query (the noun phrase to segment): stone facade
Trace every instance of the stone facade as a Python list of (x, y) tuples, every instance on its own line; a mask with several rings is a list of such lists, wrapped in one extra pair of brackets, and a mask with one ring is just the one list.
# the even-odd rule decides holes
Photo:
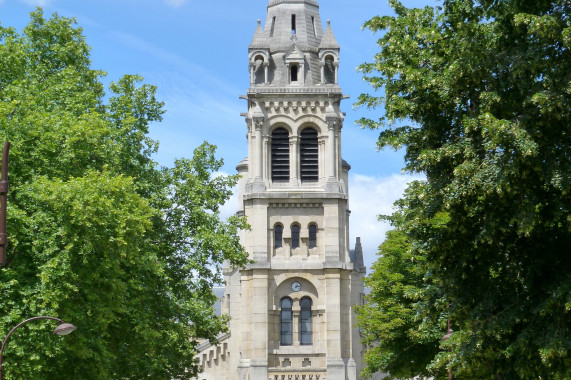
[(250, 88), (243, 99), (247, 101), (248, 112), (243, 114), (247, 125), (248, 156), (236, 168), (242, 176), (239, 186), (239, 214), (247, 217), (251, 230), (242, 232), (241, 241), (254, 263), (241, 270), (225, 267), (226, 291), (220, 308), (231, 317), (229, 335), (222, 337), (219, 347), (203, 344), (197, 357), (204, 371), (198, 379), (260, 380), (356, 380), (362, 365), (362, 349), (353, 306), (362, 302), (364, 267), (360, 242), (350, 251), (349, 244), (348, 165), (341, 157), (341, 133), (344, 116), (340, 109), (340, 102), (346, 98), (338, 84), (339, 47), (329, 23), (324, 32), (316, 0), (270, 0), (265, 28), (259, 20), (249, 51)]

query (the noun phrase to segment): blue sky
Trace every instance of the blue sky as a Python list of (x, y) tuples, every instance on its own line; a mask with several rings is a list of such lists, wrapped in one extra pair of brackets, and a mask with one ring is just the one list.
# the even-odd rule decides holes
[[(155, 158), (160, 164), (169, 166), (177, 157), (191, 157), (193, 149), (205, 140), (218, 146), (218, 155), (225, 160), (224, 172), (235, 173), (234, 166), (247, 155), (245, 121), (239, 114), (246, 111), (246, 102), (237, 97), (246, 93), (249, 84), (247, 52), (258, 19), (265, 21), (267, 0), (224, 0), (212, 1), (184, 0), (0, 0), (0, 22), (2, 26), (14, 26), (20, 31), (28, 22), (30, 12), (42, 5), (47, 17), (56, 12), (63, 16), (76, 18), (91, 48), (92, 67), (108, 72), (105, 82), (118, 80), (123, 74), (141, 74), (147, 83), (158, 86), (158, 97), (165, 101), (167, 112), (162, 123), (152, 126), (151, 136), (160, 141), (159, 153)], [(343, 156), (352, 166), (350, 183), (351, 237), (362, 236), (366, 262), (369, 266), (375, 258), (376, 247), (382, 242), (387, 226), (376, 221), (376, 214), (391, 212), (391, 205), (400, 195), (411, 176), (400, 174), (403, 163), (402, 153), (389, 150), (377, 152), (375, 144), (379, 132), (360, 129), (354, 121), (363, 115), (378, 117), (382, 111), (354, 110), (352, 104), (361, 93), (371, 91), (355, 68), (363, 62), (371, 61), (377, 51), (376, 36), (360, 27), (365, 21), (375, 15), (392, 14), (386, 0), (319, 0), (323, 25), (329, 19), (341, 49), (339, 81), (345, 93), (352, 97), (341, 105), (347, 115), (343, 129)], [(404, 5), (418, 7), (435, 4), (437, 0), (404, 0)], [(237, 200), (233, 199), (225, 210), (229, 213), (236, 209)]]

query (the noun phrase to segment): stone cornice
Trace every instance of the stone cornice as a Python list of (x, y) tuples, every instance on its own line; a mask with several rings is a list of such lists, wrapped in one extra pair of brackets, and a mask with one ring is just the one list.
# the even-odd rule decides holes
[(270, 0), (269, 5), (268, 3), (268, 8), (274, 6), (284, 3), (307, 3), (305, 4), (313, 5), (319, 7), (318, 2), (315, 0)]
[(265, 86), (263, 87), (253, 87), (249, 88), (247, 92), (248, 96), (258, 96), (279, 94), (282, 95), (293, 94), (298, 95), (302, 94), (313, 95), (321, 95), (326, 94), (331, 97), (336, 96), (343, 96), (341, 87), (297, 87), (275, 87)]

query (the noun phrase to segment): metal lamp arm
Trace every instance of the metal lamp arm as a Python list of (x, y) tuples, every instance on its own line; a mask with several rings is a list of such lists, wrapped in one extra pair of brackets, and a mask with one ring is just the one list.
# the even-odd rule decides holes
[(38, 316), (36, 317), (30, 318), (20, 323), (13, 328), (7, 335), (3, 341), (2, 344), (0, 351), (0, 380), (2, 377), (2, 371), (3, 355), (6, 344), (12, 334), (20, 327), (32, 321), (36, 320), (45, 319), (57, 321), (61, 323), (64, 323), (64, 321), (58, 318), (46, 316)]

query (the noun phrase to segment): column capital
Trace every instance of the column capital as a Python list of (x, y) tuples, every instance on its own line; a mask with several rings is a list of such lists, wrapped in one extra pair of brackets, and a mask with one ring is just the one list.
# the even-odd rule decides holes
[(327, 125), (329, 130), (334, 130), (338, 123), (338, 119), (336, 118), (329, 118), (329, 116), (326, 120)]
[(264, 118), (262, 117), (255, 117), (252, 119), (252, 123), (255, 128), (256, 131), (261, 131), (264, 123)]
[(289, 139), (290, 144), (294, 143), (298, 143), (300, 139), (300, 137), (295, 135), (291, 135), (290, 134)]

